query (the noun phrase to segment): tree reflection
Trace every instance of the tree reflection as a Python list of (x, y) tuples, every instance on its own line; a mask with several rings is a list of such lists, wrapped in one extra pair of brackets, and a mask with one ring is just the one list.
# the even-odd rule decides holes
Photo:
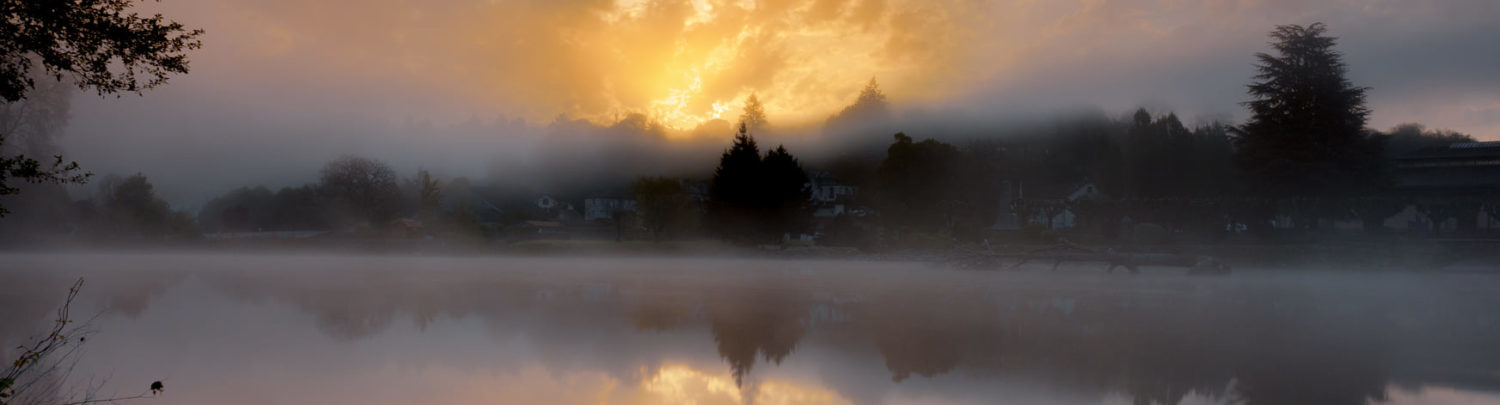
[(856, 313), (857, 319), (867, 319), (865, 331), (883, 356), (885, 364), (892, 374), (892, 381), (901, 382), (914, 374), (931, 377), (948, 372), (962, 363), (997, 355), (1005, 343), (1000, 328), (985, 321), (981, 311), (972, 311), (982, 303), (966, 298), (961, 302), (946, 300), (940, 306), (933, 302), (924, 302), (924, 297), (916, 294), (896, 296), (892, 294), (875, 301)]
[(720, 355), (729, 363), (737, 385), (743, 385), (743, 379), (751, 370), (759, 353), (766, 361), (778, 364), (794, 350), (805, 331), (802, 317), (806, 312), (806, 307), (800, 304), (799, 299), (791, 294), (758, 291), (754, 292), (737, 293), (722, 302), (711, 304), (710, 315), (711, 330)]
[[(222, 276), (221, 286), (240, 298), (286, 301), (315, 314), (321, 331), (340, 340), (376, 335), (407, 313), (421, 326), (443, 317), (511, 320), (505, 327), (534, 332), (546, 352), (635, 351), (652, 341), (707, 332), (737, 383), (743, 385), (758, 361), (779, 364), (805, 345), (839, 345), (854, 357), (878, 353), (894, 384), (917, 378), (942, 378), (957, 381), (1041, 381), (1067, 391), (1089, 395), (1124, 394), (1138, 404), (1179, 404), (1191, 396), (1248, 404), (1362, 404), (1385, 399), (1387, 387), (1397, 384), (1419, 387), (1428, 384), (1500, 387), (1500, 347), (1487, 343), (1500, 340), (1500, 318), (1472, 308), (1493, 308), (1500, 295), (1473, 293), (1449, 300), (1409, 300), (1397, 292), (1329, 297), (1322, 290), (1275, 283), (1234, 284), (1228, 281), (1136, 280), (1109, 285), (1058, 278), (1011, 285), (932, 281), (893, 285), (870, 281), (818, 280), (772, 276), (747, 279), (590, 273), (570, 278), (464, 273), (429, 279), (378, 271), (356, 281), (335, 275)], [(627, 362), (663, 360), (634, 357), (619, 365), (626, 369), (652, 366)], [(606, 350), (578, 345), (621, 344)]]

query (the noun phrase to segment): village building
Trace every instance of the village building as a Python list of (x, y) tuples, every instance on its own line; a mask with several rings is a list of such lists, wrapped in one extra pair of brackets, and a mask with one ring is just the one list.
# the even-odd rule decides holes
[(804, 187), (808, 188), (810, 201), (820, 204), (830, 204), (852, 199), (857, 195), (858, 187), (842, 184), (828, 172), (815, 170), (807, 172), (808, 180)]
[(1391, 229), (1418, 232), (1452, 231), (1461, 227), (1458, 221), (1473, 221), (1475, 230), (1489, 232), (1500, 231), (1500, 219), (1490, 215), (1485, 209), (1478, 209), (1472, 218), (1466, 217), (1434, 221), (1417, 208), (1424, 205), (1465, 204), (1479, 206), (1500, 202), (1500, 141), (1454, 143), (1446, 146), (1423, 149), (1397, 158), (1395, 163), (1394, 188), (1397, 194), (1410, 200), (1411, 204), (1384, 221), (1384, 226)]
[[(999, 214), (990, 229), (1001, 231), (1009, 231), (1018, 230), (1026, 224), (1034, 223), (1044, 225), (1051, 229), (1070, 229), (1078, 226), (1077, 214), (1067, 207), (1070, 202), (1099, 198), (1101, 194), (1097, 186), (1091, 182), (1062, 187), (1051, 187), (1032, 191), (1029, 198), (1022, 182), (1002, 181), (1001, 186)], [(1024, 201), (1044, 206), (1052, 209), (1037, 209), (1032, 212), (1023, 212), (1017, 205)]]
[(588, 221), (611, 220), (615, 219), (618, 214), (628, 212), (634, 212), (636, 209), (636, 200), (623, 198), (611, 197), (593, 197), (584, 199), (584, 203), (583, 220)]
[(1500, 141), (1455, 143), (1444, 147), (1424, 149), (1398, 158), (1396, 162), (1395, 187), (1398, 191), (1417, 196), (1429, 195), (1500, 195)]
[(865, 216), (865, 210), (851, 207), (859, 191), (858, 187), (841, 183), (827, 171), (815, 171), (807, 171), (808, 181), (803, 185), (809, 196), (809, 202), (813, 208), (812, 217), (819, 219), (827, 219), (847, 214), (857, 216)]

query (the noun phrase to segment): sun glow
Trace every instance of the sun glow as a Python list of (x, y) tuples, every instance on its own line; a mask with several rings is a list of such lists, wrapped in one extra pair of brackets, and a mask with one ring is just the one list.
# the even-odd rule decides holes
[[(573, 111), (578, 116), (608, 117), (641, 112), (663, 126), (678, 130), (689, 130), (716, 119), (734, 122), (749, 95), (758, 94), (772, 123), (792, 123), (819, 120), (847, 105), (871, 76), (880, 77), (888, 92), (901, 93), (908, 87), (921, 88), (943, 78), (951, 58), (949, 42), (958, 38), (950, 21), (963, 14), (948, 5), (926, 2), (861, 0), (764, 2), (732, 0), (691, 0), (678, 3), (616, 0), (605, 15), (602, 35), (616, 47), (609, 52), (630, 57), (631, 70), (642, 76), (615, 78), (624, 83), (647, 77), (646, 85), (617, 86), (606, 90), (641, 89), (647, 101), (644, 106), (630, 102), (630, 94), (606, 94), (613, 101), (610, 111)], [(669, 33), (652, 37), (655, 41), (630, 41), (630, 32), (669, 25)]]
[(696, 114), (690, 111), (691, 102), (695, 96), (701, 96), (702, 81), (700, 76), (695, 74), (691, 84), (684, 88), (675, 88), (669, 89), (667, 97), (653, 102), (652, 117), (665, 126), (675, 129), (689, 129), (710, 119), (717, 118), (723, 110), (717, 108), (723, 103), (718, 101), (713, 102), (715, 109), (706, 115)]
[(656, 403), (669, 404), (759, 404), (767, 405), (816, 404), (847, 404), (851, 402), (824, 388), (784, 380), (770, 379), (738, 387), (729, 373), (713, 373), (697, 370), (685, 365), (670, 364), (662, 366), (655, 374), (641, 382), (641, 389), (655, 397)]
[(444, 7), (410, 7), (384, 3), (383, 7), (348, 7), (354, 15), (298, 9), (300, 1), (246, 1), (234, 3), (236, 19), (220, 22), (257, 35), (246, 38), (247, 49), (264, 60), (260, 65), (300, 72), (310, 66), (339, 73), (339, 79), (418, 89), (443, 96), (437, 102), (480, 106), (534, 122), (550, 122), (560, 117), (606, 124), (639, 113), (667, 127), (688, 131), (716, 118), (734, 122), (749, 95), (757, 94), (773, 127), (820, 121), (851, 103), (871, 76), (897, 101), (918, 103), (953, 89), (965, 72), (953, 71), (965, 55), (959, 44), (982, 17), (984, 7), (967, 0), (627, 0), (578, 2), (478, 1), (437, 2)]

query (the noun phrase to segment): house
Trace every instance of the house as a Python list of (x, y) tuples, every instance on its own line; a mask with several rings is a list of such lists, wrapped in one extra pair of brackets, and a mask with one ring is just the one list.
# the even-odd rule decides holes
[(821, 206), (815, 208), (812, 215), (816, 218), (832, 218), (847, 213), (854, 214), (854, 210), (848, 210), (844, 204), (833, 204), (831, 205)]
[(1071, 202), (1099, 198), (1101, 194), (1097, 186), (1089, 182), (1068, 186), (1059, 186), (1041, 187), (1032, 191), (1032, 195), (1028, 198), (1023, 183), (1004, 181), (1002, 185), (999, 215), (991, 228), (995, 230), (1017, 230), (1026, 224), (1034, 223), (1046, 225), (1050, 229), (1068, 229), (1077, 227), (1077, 215), (1068, 206)]
[(544, 194), (534, 199), (535, 209), (535, 214), (530, 216), (533, 218), (539, 218), (566, 221), (580, 220), (582, 216), (575, 207), (574, 205), (555, 198), (549, 195)]
[(816, 204), (830, 204), (841, 201), (846, 201), (854, 198), (858, 191), (857, 187), (839, 183), (828, 171), (808, 171), (808, 180), (804, 187), (809, 191), (809, 199)]
[[(1383, 222), (1386, 228), (1420, 233), (1446, 231), (1466, 228), (1489, 232), (1500, 228), (1500, 219), (1493, 218), (1482, 209), (1472, 217), (1442, 219), (1429, 217), (1419, 210), (1418, 206), (1441, 206), (1454, 203), (1470, 203), (1500, 200), (1500, 141), (1455, 143), (1440, 147), (1422, 149), (1396, 158), (1394, 174), (1394, 192), (1413, 203)], [(1461, 227), (1458, 221), (1470, 222)]]
[(858, 187), (841, 183), (828, 172), (815, 170), (807, 172), (808, 180), (804, 185), (804, 189), (808, 191), (810, 202), (813, 208), (813, 217), (823, 219), (833, 218), (845, 214), (864, 216), (866, 211), (849, 206), (858, 193)]
[(632, 199), (605, 197), (594, 197), (584, 199), (584, 206), (583, 219), (587, 221), (606, 220), (611, 220), (615, 218), (616, 214), (624, 212), (634, 212), (636, 208), (636, 201)]
[(1427, 195), (1482, 194), (1500, 194), (1500, 141), (1455, 143), (1444, 147), (1424, 149), (1396, 158), (1395, 183), (1396, 190), (1411, 194)]

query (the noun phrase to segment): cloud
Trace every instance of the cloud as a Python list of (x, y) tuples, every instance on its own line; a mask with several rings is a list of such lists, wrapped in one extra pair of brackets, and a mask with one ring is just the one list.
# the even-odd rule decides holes
[[(210, 0), (211, 6), (183, 6), (183, 19), (209, 28), (205, 67), (241, 80), (249, 75), (261, 82), (298, 82), (335, 91), (364, 86), (389, 87), (393, 94), (429, 92), (456, 99), (475, 108), (485, 107), (542, 121), (558, 114), (597, 119), (631, 113), (645, 113), (671, 126), (687, 129), (739, 105), (750, 92), (765, 93), (769, 112), (801, 119), (836, 109), (868, 76), (890, 76), (893, 82), (917, 88), (939, 80), (961, 50), (959, 42), (976, 7), (964, 1), (873, 0), (700, 0), (688, 1), (514, 0), (360, 1)], [(807, 88), (811, 82), (828, 83), (834, 88)], [(803, 90), (832, 91), (831, 95)]]
[[(1252, 73), (1253, 53), (1267, 50), (1265, 34), (1278, 24), (1326, 22), (1339, 37), (1355, 84), (1371, 86), (1372, 126), (1380, 129), (1411, 121), (1500, 140), (1500, 124), (1493, 118), (1500, 101), (1500, 54), (1489, 49), (1500, 40), (1500, 4), (1490, 0), (1056, 0), (170, 0), (140, 5), (191, 26), (206, 28), (205, 47), (192, 55), (192, 73), (141, 97), (79, 99), (63, 146), (69, 155), (99, 173), (147, 172), (165, 193), (191, 203), (240, 184), (294, 185), (329, 157), (356, 152), (391, 161), (404, 168), (425, 167), (454, 175), (483, 177), (493, 161), (537, 160), (551, 122), (584, 119), (603, 127), (636, 113), (682, 130), (665, 132), (688, 137), (702, 123), (736, 119), (744, 98), (757, 93), (774, 125), (815, 124), (852, 102), (868, 78), (876, 77), (899, 111), (918, 111), (931, 122), (949, 115), (982, 118), (1038, 116), (1087, 105), (1113, 114), (1142, 105), (1175, 110), (1187, 120), (1243, 119), (1244, 86)], [(626, 136), (621, 131), (588, 131), (570, 138)]]

